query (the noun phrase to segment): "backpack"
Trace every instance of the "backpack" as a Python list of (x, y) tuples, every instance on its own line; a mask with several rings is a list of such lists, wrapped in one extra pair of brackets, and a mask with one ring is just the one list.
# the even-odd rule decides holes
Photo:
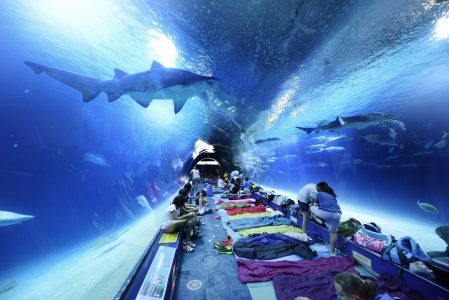
[(387, 260), (404, 267), (408, 267), (410, 263), (417, 261), (422, 261), (425, 263), (430, 263), (430, 259), (421, 248), (417, 242), (412, 238), (408, 236), (405, 236), (396, 241), (394, 241), (389, 245), (385, 247), (382, 251), (382, 259)]
[(370, 223), (363, 224), (363, 228), (372, 232), (382, 233), (381, 232), (381, 227), (375, 223), (374, 222), (370, 222)]
[(353, 218), (349, 218), (351, 219), (344, 221), (339, 224), (338, 229), (338, 233), (340, 236), (347, 237), (352, 237), (357, 231), (361, 226), (361, 223), (357, 220)]

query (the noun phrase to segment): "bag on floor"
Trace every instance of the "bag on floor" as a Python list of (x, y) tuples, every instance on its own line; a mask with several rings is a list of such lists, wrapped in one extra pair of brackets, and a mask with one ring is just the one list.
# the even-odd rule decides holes
[(362, 225), (361, 224), (359, 221), (353, 218), (349, 218), (351, 219), (344, 221), (339, 224), (338, 229), (338, 233), (340, 236), (347, 237), (352, 237)]
[(405, 236), (385, 247), (382, 252), (382, 259), (389, 261), (404, 267), (408, 268), (409, 264), (415, 261), (421, 261), (425, 263), (430, 263), (430, 259), (421, 248), (417, 242), (412, 238), (408, 236)]
[(363, 227), (361, 227), (354, 235), (354, 242), (358, 245), (365, 247), (375, 252), (380, 253), (385, 246), (386, 245), (390, 244), (391, 241), (389, 237), (380, 233), (374, 232), (367, 230)]

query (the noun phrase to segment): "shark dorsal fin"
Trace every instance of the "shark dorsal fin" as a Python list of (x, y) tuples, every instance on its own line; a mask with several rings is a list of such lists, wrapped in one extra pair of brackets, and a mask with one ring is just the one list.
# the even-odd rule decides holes
[(157, 61), (155, 60), (153, 60), (151, 68), (152, 72), (154, 70), (158, 70), (165, 69), (165, 67)]
[(121, 70), (116, 68), (117, 69), (114, 69), (115, 74), (114, 78), (117, 79), (121, 78), (129, 74), (127, 74), (127, 73)]

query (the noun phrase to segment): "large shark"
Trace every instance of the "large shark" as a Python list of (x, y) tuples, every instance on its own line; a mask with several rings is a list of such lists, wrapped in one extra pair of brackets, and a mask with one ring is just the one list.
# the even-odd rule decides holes
[(312, 132), (318, 132), (324, 130), (332, 132), (337, 131), (348, 128), (353, 128), (357, 130), (362, 130), (368, 127), (377, 125), (386, 126), (393, 129), (402, 128), (405, 132), (405, 128), (402, 122), (395, 120), (399, 115), (392, 115), (384, 114), (380, 112), (374, 112), (365, 114), (346, 117), (338, 117), (333, 121), (324, 121), (316, 125), (318, 126), (314, 128), (302, 127), (295, 127), (301, 130), (306, 131), (308, 135)]
[(33, 62), (25, 61), (25, 64), (31, 68), (36, 74), (45, 73), (49, 76), (71, 87), (76, 89), (82, 93), (84, 102), (88, 102), (94, 99), (103, 91), (107, 94), (109, 103), (114, 101), (124, 95), (128, 95), (143, 107), (147, 108), (153, 99), (162, 99), (173, 100), (175, 114), (179, 112), (189, 98), (204, 92), (212, 86), (219, 79), (215, 77), (202, 76), (188, 71), (174, 68), (166, 68), (156, 61), (153, 62), (150, 70), (141, 73), (129, 74), (119, 69), (115, 69), (115, 75), (114, 79), (108, 80), (100, 80), (71, 72), (38, 64)]
[(24, 215), (11, 212), (7, 211), (0, 211), (0, 226), (6, 226), (15, 224), (23, 222), (31, 219), (35, 217), (34, 216), (28, 215)]

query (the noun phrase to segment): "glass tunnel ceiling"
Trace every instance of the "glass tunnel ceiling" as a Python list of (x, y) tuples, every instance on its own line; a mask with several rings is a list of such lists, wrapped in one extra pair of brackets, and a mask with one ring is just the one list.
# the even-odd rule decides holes
[[(121, 68), (128, 72), (146, 71), (154, 58), (169, 67), (175, 67), (221, 78), (220, 84), (205, 94), (190, 99), (179, 114), (173, 115), (169, 101), (154, 101), (148, 109), (138, 107), (128, 99), (125, 113), (134, 118), (144, 116), (140, 122), (143, 127), (147, 121), (157, 143), (181, 140), (185, 143), (175, 149), (176, 155), (184, 158), (184, 169), (189, 170), (194, 162), (206, 157), (216, 158), (226, 168), (241, 163), (241, 155), (251, 151), (260, 152), (267, 147), (266, 139), (273, 141), (268, 147), (292, 146), (306, 136), (295, 126), (310, 127), (324, 120), (334, 120), (336, 116), (346, 116), (377, 111), (388, 113), (400, 113), (403, 107), (413, 105), (449, 82), (449, 76), (445, 71), (447, 56), (446, 46), (448, 38), (448, 3), (444, 1), (243, 1), (236, 2), (222, 1), (138, 1), (127, 4), (102, 1), (80, 5), (60, 6), (49, 0), (38, 5), (39, 13), (29, 17), (35, 19), (49, 17), (55, 22), (59, 20), (73, 36), (62, 36), (70, 43), (85, 43), (93, 48), (84, 53), (71, 53), (67, 48), (53, 54), (64, 59), (65, 68), (93, 76), (110, 78), (113, 68)], [(191, 160), (192, 146), (199, 139), (215, 146), (215, 153), (203, 153), (195, 160)], [(66, 58), (75, 55), (97, 57), (81, 66)], [(108, 62), (100, 61), (105, 50), (108, 54)], [(130, 33), (142, 39), (131, 41)], [(94, 26), (97, 36), (92, 36)]]
[[(426, 97), (419, 90), (429, 93), (448, 83), (449, 78), (443, 67), (435, 65), (435, 56), (447, 60), (447, 54), (442, 53), (448, 37), (448, 4), (444, 1), (248, 1), (237, 3), (218, 1), (190, 1), (188, 5), (174, 1), (150, 1), (151, 8), (154, 12), (155, 30), (162, 31), (170, 37), (177, 49), (176, 67), (189, 69), (208, 75), (213, 75), (221, 79), (220, 85), (207, 93), (207, 97), (192, 99), (180, 114), (196, 114), (198, 122), (202, 124), (196, 133), (200, 139), (222, 148), (221, 153), (207, 154), (220, 160), (239, 162), (239, 154), (265, 147), (264, 139), (275, 139), (278, 148), (284, 144), (294, 144), (304, 136), (295, 126), (311, 127), (323, 120), (334, 120), (336, 116), (347, 116), (375, 111), (400, 113), (403, 107), (410, 106)], [(410, 95), (411, 88), (418, 93)]]

